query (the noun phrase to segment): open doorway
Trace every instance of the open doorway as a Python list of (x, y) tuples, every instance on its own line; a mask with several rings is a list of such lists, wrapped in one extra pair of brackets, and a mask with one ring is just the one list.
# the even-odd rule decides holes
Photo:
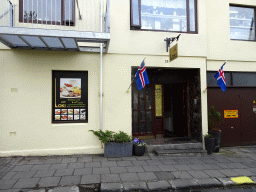
[[(186, 137), (201, 141), (201, 116), (200, 71), (199, 69), (184, 69), (162, 68), (157, 68), (147, 67), (147, 72), (150, 83), (146, 87), (139, 91), (137, 89), (136, 83), (133, 83), (132, 90), (132, 122), (133, 136), (150, 136), (154, 138), (165, 138)], [(132, 67), (132, 78), (137, 71), (137, 67)]]

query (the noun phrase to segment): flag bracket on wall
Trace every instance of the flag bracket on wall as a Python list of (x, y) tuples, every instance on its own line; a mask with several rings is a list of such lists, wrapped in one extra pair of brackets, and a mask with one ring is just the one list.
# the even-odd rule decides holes
[(168, 37), (165, 39), (163, 40), (166, 41), (166, 49), (167, 53), (170, 46), (171, 43), (176, 40), (178, 41), (181, 34), (180, 33), (177, 37), (173, 37), (169, 38)]

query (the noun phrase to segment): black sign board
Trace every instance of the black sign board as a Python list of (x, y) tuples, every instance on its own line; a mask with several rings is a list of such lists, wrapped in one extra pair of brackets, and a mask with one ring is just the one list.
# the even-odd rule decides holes
[(53, 71), (52, 74), (52, 123), (87, 123), (88, 121), (88, 71)]

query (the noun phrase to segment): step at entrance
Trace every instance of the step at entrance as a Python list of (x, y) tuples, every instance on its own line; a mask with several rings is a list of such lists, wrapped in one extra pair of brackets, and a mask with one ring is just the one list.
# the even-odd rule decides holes
[(172, 144), (154, 145), (148, 145), (148, 152), (153, 153), (154, 153), (159, 156), (198, 156), (207, 154), (207, 151), (203, 149), (202, 143), (183, 143), (181, 144)]

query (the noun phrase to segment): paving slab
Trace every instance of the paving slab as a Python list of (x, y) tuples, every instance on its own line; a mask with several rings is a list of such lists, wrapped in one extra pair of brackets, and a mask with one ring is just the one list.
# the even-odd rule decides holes
[(177, 179), (186, 179), (193, 178), (188, 172), (184, 171), (179, 171), (175, 172), (171, 172), (175, 177)]
[(10, 179), (6, 180), (0, 180), (0, 189), (8, 189), (12, 188), (14, 184), (19, 180), (17, 179)]
[(109, 167), (103, 167), (97, 168), (98, 167), (94, 168), (93, 169), (93, 174), (110, 174), (110, 170)]
[(229, 178), (215, 178), (217, 179), (221, 182), (224, 187), (235, 185), (235, 183)]
[(101, 192), (121, 192), (124, 190), (122, 189), (123, 187), (121, 183), (101, 183), (101, 187), (100, 188)]
[(61, 159), (63, 160), (60, 162), (65, 164), (68, 163), (72, 163), (77, 162), (77, 158), (72, 157), (70, 158), (65, 157)]
[(221, 169), (223, 170), (219, 170), (219, 171), (228, 177), (231, 177), (239, 176), (243, 175), (237, 172), (232, 169)]
[(135, 173), (121, 173), (120, 176), (121, 181), (129, 182), (132, 181), (139, 181), (140, 180), (137, 174)]
[(45, 164), (57, 164), (61, 163), (62, 158), (49, 158), (51, 159), (47, 159), (45, 162)]
[(40, 170), (42, 171), (37, 171), (35, 175), (32, 177), (52, 177), (54, 174), (56, 170)]
[(59, 182), (61, 178), (62, 177), (44, 177), (46, 178), (41, 178), (39, 182), (38, 181), (39, 187), (54, 187), (58, 186)]
[(132, 173), (145, 172), (145, 171), (142, 166), (133, 166), (131, 167), (126, 167), (128, 172)]
[(158, 180), (158, 179), (154, 173), (152, 172), (146, 172), (144, 173), (137, 173), (137, 174), (141, 181), (154, 181)]
[(173, 180), (169, 180), (169, 182), (174, 190), (185, 189), (189, 189), (198, 188), (199, 186), (199, 184), (193, 179), (177, 179)]
[(92, 174), (92, 169), (94, 168), (84, 168), (82, 169), (75, 169), (74, 173), (72, 174), (77, 175), (88, 175)]
[(149, 191), (145, 182), (124, 182), (126, 183), (122, 183), (123, 187), (123, 191), (126, 192), (134, 192), (136, 190), (141, 192), (145, 192)]
[(19, 166), (15, 166), (13, 170), (11, 171), (28, 171), (34, 166), (32, 165), (21, 165)]
[(81, 182), (81, 184), (94, 184), (101, 183), (100, 179), (100, 175), (98, 174), (96, 175), (82, 175)]
[(211, 178), (207, 179), (194, 179), (199, 183), (200, 187), (204, 188), (215, 187), (223, 187), (222, 181), (221, 183), (219, 180), (218, 180), (214, 178)]
[(85, 166), (86, 165), (82, 162), (78, 163), (78, 162), (74, 163), (69, 163), (68, 165), (68, 169), (73, 169), (84, 168)]
[(131, 161), (134, 166), (141, 166), (150, 165), (146, 162), (148, 161), (142, 160), (139, 160), (135, 161)]
[(158, 181), (154, 182), (149, 182), (147, 183), (148, 187), (149, 190), (152, 191), (164, 191), (169, 190), (173, 187), (166, 181)]
[(68, 165), (69, 164), (51, 164), (50, 168), (48, 169), (52, 170), (53, 168), (53, 170), (60, 169), (66, 169)]
[(88, 167), (101, 167), (101, 162), (97, 162), (99, 161), (95, 162), (91, 162), (85, 163), (85, 168)]
[(116, 164), (117, 162), (117, 166), (124, 167), (134, 166), (133, 165), (131, 161), (117, 161)]
[(74, 169), (62, 169), (60, 170), (56, 170), (56, 173), (55, 171), (54, 176), (64, 176), (73, 175), (74, 171)]
[(72, 185), (79, 185), (81, 180), (81, 176), (65, 176), (61, 178), (59, 185), (65, 186)]
[(119, 174), (103, 174), (99, 176), (101, 177), (101, 183), (113, 183), (120, 182), (121, 181), (120, 176)]
[(145, 161), (149, 164), (148, 165), (152, 166), (150, 165), (162, 165), (163, 163), (159, 160), (157, 159), (153, 160), (149, 159)]
[(32, 188), (36, 187), (37, 183), (39, 182), (39, 178), (29, 178), (27, 179), (19, 179), (17, 182), (12, 188)]
[(79, 192), (79, 188), (77, 186), (74, 186), (70, 187), (62, 187), (51, 189), (47, 192)]
[(2, 179), (3, 180), (7, 179), (11, 179), (12, 177), (18, 173), (19, 172), (8, 172), (7, 175), (6, 173)]
[(161, 171), (177, 171), (177, 169), (173, 166), (175, 165), (160, 165), (157, 167), (159, 167)]
[(244, 176), (255, 176), (256, 174), (250, 171), (250, 168), (249, 170), (245, 169), (232, 169), (235, 171), (240, 174)]
[(116, 167), (117, 165), (118, 164), (114, 161), (103, 161), (102, 163), (101, 161), (102, 167)]
[(31, 178), (35, 175), (37, 171), (27, 171), (23, 172), (16, 172), (18, 173), (14, 176), (13, 177), (14, 179), (27, 178)]
[(156, 175), (159, 180), (168, 180), (175, 179), (175, 176), (170, 172), (165, 172), (162, 171), (158, 172), (154, 172), (155, 176)]
[(211, 177), (202, 171), (186, 171), (194, 178), (209, 178)]
[(145, 171), (148, 172), (157, 171), (161, 171), (161, 170), (158, 166), (154, 165), (150, 165), (148, 166), (142, 166)]
[(109, 167), (110, 171), (110, 173), (114, 174), (115, 173), (128, 173), (127, 168), (125, 167)]
[(218, 170), (205, 170), (202, 172), (204, 172), (211, 177), (216, 178), (216, 177), (220, 177), (221, 178), (226, 176), (223, 174)]

